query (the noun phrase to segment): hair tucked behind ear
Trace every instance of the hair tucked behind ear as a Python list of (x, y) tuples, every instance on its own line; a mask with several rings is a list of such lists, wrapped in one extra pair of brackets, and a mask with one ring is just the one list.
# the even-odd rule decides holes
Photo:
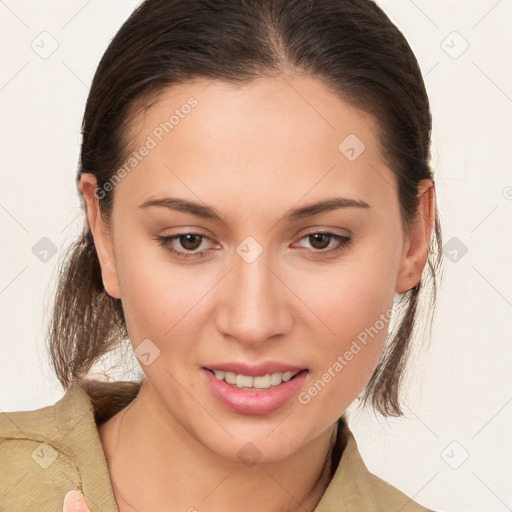
[(442, 268), (442, 236), (437, 210), (435, 214), (434, 231), (431, 244), (431, 253), (427, 261), (427, 266), (421, 279), (415, 287), (402, 294), (398, 303), (398, 312), (396, 325), (389, 334), (378, 364), (365, 388), (359, 398), (363, 406), (370, 401), (375, 409), (385, 416), (399, 416), (403, 415), (402, 409), (399, 402), (399, 395), (406, 368), (412, 337), (415, 331), (417, 319), (417, 310), (420, 303), (421, 293), (425, 287), (426, 282), (430, 282), (431, 286), (430, 300), (427, 304), (429, 310), (426, 315), (429, 334), (432, 325), (433, 313), (437, 298), (438, 276)]
[[(428, 98), (419, 65), (404, 36), (379, 7), (370, 0), (146, 0), (132, 14), (113, 39), (103, 56), (94, 77), (83, 118), (79, 178), (82, 172), (92, 173), (97, 179), (101, 214), (107, 224), (111, 219), (114, 189), (108, 186), (132, 150), (130, 127), (137, 114), (166, 88), (198, 78), (206, 78), (241, 84), (263, 77), (275, 77), (285, 73), (297, 73), (317, 78), (343, 99), (374, 116), (378, 123), (378, 135), (386, 162), (396, 178), (397, 190), (404, 225), (412, 221), (417, 213), (418, 182), (434, 178), (430, 166), (431, 113)], [(49, 350), (56, 375), (66, 389), (74, 380), (87, 387), (103, 418), (109, 414), (105, 404), (112, 403), (112, 411), (133, 398), (135, 388), (129, 384), (109, 385), (110, 395), (104, 385), (84, 381), (94, 363), (128, 336), (121, 300), (109, 297), (103, 286), (100, 268), (91, 233), (87, 229), (72, 247), (61, 271), (49, 334)], [(414, 329), (420, 296), (427, 280), (431, 280), (433, 291), (430, 301), (429, 315), (433, 312), (436, 293), (436, 277), (441, 265), (441, 230), (436, 208), (434, 231), (428, 263), (420, 284), (402, 296), (402, 314), (395, 331), (389, 336), (380, 361), (363, 394), (363, 402), (370, 401), (383, 415), (402, 415), (399, 400), (400, 386)]]
[(88, 392), (95, 404), (97, 420), (101, 422), (115, 412), (119, 405), (123, 408), (135, 395), (134, 389), (139, 389), (141, 383), (121, 382), (112, 384), (84, 378), (96, 361), (103, 355), (116, 347), (122, 339), (128, 337), (120, 299), (111, 298), (104, 290), (100, 266), (91, 232), (87, 229), (68, 249), (65, 254), (66, 260), (60, 265), (59, 284), (54, 301), (54, 309), (49, 328), (49, 344), (48, 348), (53, 369), (63, 387), (67, 389), (72, 382), (76, 382)]

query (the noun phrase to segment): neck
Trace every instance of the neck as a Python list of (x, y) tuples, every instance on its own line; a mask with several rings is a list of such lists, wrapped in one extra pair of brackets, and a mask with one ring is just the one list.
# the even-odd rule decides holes
[(237, 460), (227, 459), (209, 450), (175, 420), (171, 420), (149, 401), (143, 387), (136, 398), (126, 407), (98, 428), (106, 458), (115, 498), (121, 512), (129, 512), (137, 510), (168, 511), (171, 503), (173, 510), (193, 511), (200, 510), (292, 512), (299, 511), (312, 511), (320, 500), (332, 477), (332, 451), (337, 437), (337, 423), (284, 460), (246, 465)]

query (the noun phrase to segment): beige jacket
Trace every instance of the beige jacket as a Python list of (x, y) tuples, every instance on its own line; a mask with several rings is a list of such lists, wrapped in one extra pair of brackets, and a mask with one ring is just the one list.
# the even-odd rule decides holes
[[(73, 385), (56, 404), (31, 411), (6, 412), (0, 414), (0, 512), (62, 512), (63, 500), (66, 493), (75, 488), (83, 492), (92, 512), (119, 512), (114, 496), (103, 450), (94, 416), (93, 406), (87, 393), (79, 385)], [(355, 439), (346, 422), (346, 417), (341, 416), (338, 430), (338, 443), (346, 439), (346, 445), (332, 480), (314, 512), (432, 512), (412, 500), (394, 487), (368, 471), (359, 453)]]

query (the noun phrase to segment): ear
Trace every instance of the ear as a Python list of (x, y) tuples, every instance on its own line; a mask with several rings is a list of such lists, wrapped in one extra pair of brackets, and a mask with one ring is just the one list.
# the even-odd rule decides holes
[(101, 268), (102, 278), (105, 289), (110, 296), (116, 298), (121, 298), (115, 263), (111, 233), (110, 229), (103, 220), (100, 213), (99, 200), (95, 192), (97, 188), (97, 184), (96, 177), (90, 173), (82, 173), (80, 177), (79, 186), (84, 198), (86, 205), (86, 217), (88, 226), (93, 236), (95, 246), (98, 256)]
[(418, 200), (418, 209), (417, 216), (409, 223), (409, 231), (406, 235), (406, 240), (397, 278), (395, 291), (401, 293), (414, 288), (421, 278), (423, 270), (426, 265), (430, 243), (431, 236), (434, 225), (434, 186), (432, 180), (421, 180), (418, 185), (417, 202)]

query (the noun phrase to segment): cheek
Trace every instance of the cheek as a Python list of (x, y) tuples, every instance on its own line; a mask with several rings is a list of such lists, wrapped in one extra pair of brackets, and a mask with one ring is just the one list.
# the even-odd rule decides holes
[(343, 356), (347, 363), (344, 372), (362, 375), (372, 371), (378, 360), (386, 335), (391, 314), (391, 308), (393, 303), (394, 291), (392, 287), (385, 290), (381, 288), (367, 276), (369, 281), (364, 281), (347, 279), (336, 287), (332, 284), (324, 293), (318, 306), (323, 321), (328, 328), (328, 333), (323, 339), (322, 343), (324, 350), (319, 354), (325, 365), (329, 366), (337, 360), (338, 356)]
[[(369, 251), (361, 251), (352, 259), (347, 258), (342, 265), (332, 268), (329, 272), (317, 274), (317, 280), (309, 280), (306, 289), (310, 290), (305, 301), (321, 320), (321, 326), (316, 334), (316, 343), (310, 350), (309, 359), (316, 362), (308, 387), (301, 403), (310, 405), (320, 411), (331, 411), (333, 419), (350, 405), (368, 382), (377, 364), (385, 342), (391, 316), (394, 294), (394, 276), (397, 265), (397, 252), (392, 248), (379, 247), (379, 258), (374, 253), (376, 246)], [(320, 328), (323, 334), (319, 339)]]
[[(398, 248), (374, 244), (341, 258), (339, 262), (331, 265), (326, 269), (320, 267), (315, 273), (303, 271), (302, 276), (305, 301), (323, 322), (325, 334), (330, 334), (324, 338), (330, 345), (343, 349), (343, 344), (357, 336), (361, 332), (375, 324), (382, 314), (386, 314), (393, 302), (395, 291), (395, 283), (399, 257)], [(297, 287), (300, 278), (297, 275)]]
[(363, 293), (359, 289), (359, 295), (338, 297), (337, 302), (333, 301), (323, 310), (328, 314), (325, 319), (335, 333), (318, 340), (310, 358), (313, 363), (306, 390), (298, 398), (300, 403), (306, 406), (314, 416), (328, 416), (330, 421), (335, 421), (357, 397), (367, 384), (379, 360), (385, 342), (391, 314), (392, 298), (385, 302), (382, 297)]
[(150, 338), (163, 350), (168, 351), (171, 347), (175, 350), (195, 333), (196, 334), (201, 321), (201, 299), (208, 291), (208, 280), (206, 275), (199, 279), (193, 279), (194, 273), (177, 265), (172, 264), (164, 249), (151, 247), (152, 241), (145, 241), (146, 247), (139, 250), (135, 247), (120, 247), (119, 252), (120, 256), (117, 262), (118, 277), (127, 326), (131, 341), (135, 348), (143, 339)]

